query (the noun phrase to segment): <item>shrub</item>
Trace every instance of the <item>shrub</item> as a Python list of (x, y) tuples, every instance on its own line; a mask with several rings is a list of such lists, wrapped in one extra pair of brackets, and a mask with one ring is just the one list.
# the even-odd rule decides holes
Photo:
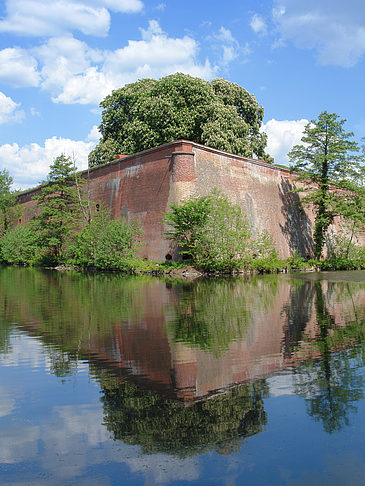
[(105, 211), (96, 214), (93, 220), (76, 236), (76, 240), (69, 250), (69, 254), (73, 259), (74, 263), (82, 266), (106, 269), (131, 270), (135, 265), (135, 256), (138, 245), (138, 238), (141, 233), (139, 225), (134, 222), (130, 223), (120, 220), (108, 220), (109, 214)]
[(30, 224), (23, 226), (17, 226), (7, 232), (1, 240), (1, 258), (3, 262), (13, 264), (35, 264), (41, 262), (43, 257), (42, 251), (39, 245), (38, 236)]
[(195, 265), (206, 270), (216, 270), (229, 271), (240, 267), (246, 254), (251, 235), (251, 231), (248, 223), (244, 217), (240, 208), (229, 203), (226, 197), (215, 190), (210, 195), (191, 199), (180, 205), (172, 205), (170, 212), (166, 214), (164, 220), (169, 226), (165, 236), (178, 244), (180, 248), (180, 253), (189, 256)]

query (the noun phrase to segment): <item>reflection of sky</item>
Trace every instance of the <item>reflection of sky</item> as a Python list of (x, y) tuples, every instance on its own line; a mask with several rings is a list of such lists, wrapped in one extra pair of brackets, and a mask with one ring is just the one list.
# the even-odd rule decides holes
[(274, 397), (285, 395), (290, 395), (294, 393), (293, 379), (291, 374), (287, 373), (285, 374), (280, 374), (272, 376), (266, 380), (269, 385), (270, 389), (270, 395)]
[(365, 430), (365, 401), (358, 402), (358, 415), (351, 417), (350, 425), (331, 435), (325, 433), (322, 426), (308, 415), (304, 399), (295, 394), (294, 376), (286, 372), (267, 378), (271, 397), (264, 400), (264, 408), (268, 416), (268, 423), (263, 432), (239, 442), (228, 454), (224, 448), (219, 453), (211, 452), (182, 459), (165, 454), (141, 454), (141, 447), (113, 440), (103, 423), (103, 411), (98, 384), (90, 379), (87, 373), (81, 372), (66, 381), (49, 373), (50, 362), (47, 356), (47, 347), (19, 332), (11, 341), (12, 350), (0, 364), (0, 483), (15, 486), (69, 486), (109, 486), (123, 484), (179, 484), (185, 482), (196, 485), (266, 485), (303, 486), (309, 483), (314, 486), (353, 484), (364, 484), (365, 470), (365, 453), (361, 431)]
[(103, 423), (103, 411), (99, 399), (99, 389), (83, 372), (73, 380), (64, 381), (54, 376), (49, 376), (50, 360), (46, 353), (46, 348), (38, 341), (20, 332), (11, 338), (11, 350), (6, 356), (0, 357), (0, 382), (8, 384), (0, 386), (0, 474), (2, 466), (13, 467), (6, 484), (26, 485), (50, 484), (55, 485), (74, 484), (76, 477), (79, 485), (111, 485), (109, 475), (101, 472), (97, 475), (89, 473), (99, 466), (102, 469), (111, 467), (125, 474), (132, 474), (140, 477), (145, 484), (167, 483), (174, 479), (182, 481), (196, 480), (199, 476), (198, 464), (195, 459), (180, 459), (163, 454), (143, 455), (139, 446), (133, 446), (112, 440), (109, 433)]
[[(0, 358), (2, 366), (28, 366), (33, 369), (42, 368), (49, 371), (51, 367), (51, 362), (48, 351), (50, 350), (35, 337), (29, 336), (24, 332), (15, 330), (13, 334), (11, 335), (9, 343), (9, 352), (4, 353), (0, 353)], [(77, 371), (87, 371), (88, 367), (87, 363), (81, 361), (77, 363)]]

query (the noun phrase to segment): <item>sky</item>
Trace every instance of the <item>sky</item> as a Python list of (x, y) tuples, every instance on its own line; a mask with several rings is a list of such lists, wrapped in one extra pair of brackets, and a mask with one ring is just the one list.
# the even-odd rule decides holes
[(305, 125), (326, 110), (347, 120), (345, 128), (353, 133), (358, 143), (365, 134), (365, 118), (364, 101), (365, 3), (361, 0), (230, 0), (223, 2), (212, 0), (29, 0), (0, 0), (0, 170), (7, 169), (14, 180), (14, 188), (26, 189), (44, 180), (54, 159), (62, 153), (73, 157), (80, 169), (87, 167), (87, 155), (96, 145), (100, 135), (97, 128), (101, 121), (100, 101), (113, 90), (146, 77), (158, 79), (174, 72), (181, 72), (206, 79), (223, 78), (240, 85), (254, 95), (265, 111), (263, 128), (268, 136), (267, 150), (279, 164), (288, 164), (287, 154), (293, 145), (299, 143)]

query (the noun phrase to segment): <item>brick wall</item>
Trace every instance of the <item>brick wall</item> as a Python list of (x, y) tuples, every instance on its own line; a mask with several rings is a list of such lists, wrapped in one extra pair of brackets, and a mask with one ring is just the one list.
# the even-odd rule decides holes
[[(271, 165), (261, 161), (232, 155), (188, 141), (177, 141), (130, 156), (120, 158), (113, 162), (83, 172), (83, 177), (89, 181), (84, 186), (84, 191), (88, 187), (90, 199), (94, 202), (111, 208), (113, 218), (135, 219), (139, 221), (144, 233), (144, 246), (140, 249), (141, 256), (162, 262), (168, 254), (175, 256), (174, 249), (171, 243), (163, 238), (164, 228), (162, 221), (163, 213), (168, 210), (170, 204), (177, 203), (192, 195), (207, 195), (214, 187), (225, 193), (231, 202), (240, 205), (256, 232), (266, 229), (270, 232), (282, 257), (287, 257), (297, 249), (305, 256), (312, 254), (312, 236), (314, 215), (308, 208), (302, 210), (298, 204), (300, 200), (299, 194), (291, 192), (297, 185), (294, 175), (287, 169)], [(35, 189), (19, 195), (19, 200), (24, 209), (22, 221), (27, 222), (35, 213), (36, 203), (31, 199), (39, 189)]]

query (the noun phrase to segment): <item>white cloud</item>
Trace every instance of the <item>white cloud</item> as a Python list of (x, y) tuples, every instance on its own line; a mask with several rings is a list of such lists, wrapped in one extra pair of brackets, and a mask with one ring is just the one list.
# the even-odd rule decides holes
[(53, 36), (77, 30), (87, 35), (106, 36), (110, 26), (110, 15), (108, 10), (125, 13), (136, 13), (142, 10), (143, 4), (141, 0), (80, 0), (76, 1), (70, 0), (54, 0), (50, 2), (46, 0), (6, 0), (6, 11), (7, 15), (0, 23), (0, 32), (10, 32), (20, 35), (37, 36)]
[(303, 135), (303, 131), (308, 122), (306, 119), (296, 120), (283, 120), (281, 121), (273, 119), (262, 125), (262, 131), (266, 132), (268, 139), (267, 147), (266, 149), (269, 154), (274, 157), (275, 163), (287, 165), (289, 164), (289, 160), (287, 156), (288, 153), (294, 145), (301, 143), (301, 139)]
[(216, 36), (217, 39), (223, 42), (230, 43), (235, 43), (237, 42), (234, 38), (230, 30), (225, 28), (222, 26)]
[(97, 5), (102, 5), (107, 8), (115, 12), (130, 13), (137, 13), (141, 11), (143, 7), (143, 2), (140, 0), (95, 0), (88, 3), (94, 3)]
[(150, 20), (149, 23), (148, 28), (146, 29), (141, 28), (139, 29), (141, 33), (142, 39), (145, 41), (150, 41), (154, 35), (163, 35), (164, 33), (158, 22), (155, 20)]
[(345, 2), (338, 0), (323, 0), (319, 2), (315, 0), (309, 0), (305, 2), (301, 0), (276, 0), (273, 15), (279, 32), (281, 36), (279, 43), (286, 39), (292, 39), (297, 47), (305, 49), (316, 49), (319, 64), (349, 67), (356, 64), (365, 51), (365, 4), (357, 0), (349, 0)]
[(43, 146), (33, 143), (22, 147), (15, 143), (0, 145), (0, 169), (6, 168), (14, 179), (14, 186), (20, 189), (24, 189), (32, 187), (38, 184), (45, 179), (49, 171), (49, 167), (53, 160), (62, 153), (68, 156), (75, 157), (77, 168), (82, 169), (87, 168), (88, 153), (95, 147), (97, 142), (95, 128), (94, 126), (89, 135), (87, 141), (77, 141), (65, 138), (54, 137), (46, 139)]
[[(163, 32), (158, 22), (152, 19), (149, 24), (147, 29), (141, 29), (141, 40), (130, 40), (126, 46), (112, 51), (108, 50), (102, 51), (89, 48), (86, 43), (80, 41), (70, 36), (51, 39), (39, 48), (32, 51), (42, 64), (41, 75), (41, 87), (50, 92), (54, 102), (63, 103), (97, 104), (112, 90), (145, 77), (159, 78), (175, 72), (181, 72), (208, 79), (213, 77), (217, 71), (217, 67), (210, 64), (208, 59), (203, 64), (196, 61), (199, 45), (193, 38), (186, 36), (179, 38), (172, 38)], [(234, 55), (228, 50), (225, 58), (230, 58)]]
[[(202, 62), (198, 61), (199, 45), (195, 39), (187, 35), (180, 38), (169, 37), (162, 29), (156, 20), (150, 20), (147, 29), (140, 29), (141, 40), (129, 40), (125, 46), (115, 50), (103, 50), (90, 48), (87, 44), (68, 34), (51, 38), (41, 45), (27, 51), (15, 48), (0, 51), (0, 60), (5, 68), (0, 71), (0, 79), (15, 85), (38, 86), (49, 93), (54, 103), (75, 104), (99, 104), (112, 90), (145, 77), (158, 78), (177, 72), (181, 72), (207, 79), (213, 78), (219, 70), (218, 66), (212, 65), (208, 59)], [(219, 33), (220, 39), (224, 40), (221, 62), (224, 66), (236, 58), (239, 48), (246, 56), (247, 48), (242, 49), (228, 30), (222, 27)]]
[(97, 104), (114, 89), (113, 82), (102, 73), (98, 71), (96, 67), (90, 67), (82, 74), (69, 77), (64, 84), (62, 91), (58, 96), (52, 98), (53, 102), (69, 104), (75, 103), (82, 104)]
[(95, 125), (94, 125), (88, 135), (87, 140), (96, 144), (98, 143), (101, 137), (101, 134), (97, 126)]
[(65, 32), (77, 30), (87, 35), (104, 36), (108, 33), (110, 22), (110, 14), (103, 4), (109, 2), (94, 2), (99, 5), (92, 7), (85, 2), (76, 2), (69, 0), (54, 0), (50, 2), (47, 0), (7, 0), (6, 6), (7, 16), (4, 20), (0, 21), (0, 32), (10, 32), (21, 35), (39, 36), (46, 36), (59, 35)]
[(155, 8), (157, 9), (155, 10), (164, 11), (166, 7), (166, 3), (159, 3)]
[(16, 48), (7, 48), (0, 51), (0, 81), (4, 82), (15, 87), (30, 87), (39, 85), (39, 74), (37, 71), (37, 60), (24, 49)]
[(254, 32), (260, 34), (266, 34), (267, 30), (267, 27), (265, 22), (263, 18), (257, 14), (254, 14), (251, 19), (250, 24), (251, 27)]
[(247, 42), (245, 47), (241, 49), (239, 42), (235, 39), (230, 30), (222, 26), (219, 30), (214, 36), (215, 40), (219, 41), (220, 45), (219, 47), (222, 49), (221, 64), (225, 67), (231, 62), (238, 57), (240, 53), (246, 57), (251, 52), (249, 48)]
[(4, 93), (0, 92), (0, 124), (12, 122), (18, 122), (22, 120), (25, 116), (24, 111), (22, 110), (17, 110), (20, 105), (19, 103), (15, 103), (11, 98), (6, 96)]

